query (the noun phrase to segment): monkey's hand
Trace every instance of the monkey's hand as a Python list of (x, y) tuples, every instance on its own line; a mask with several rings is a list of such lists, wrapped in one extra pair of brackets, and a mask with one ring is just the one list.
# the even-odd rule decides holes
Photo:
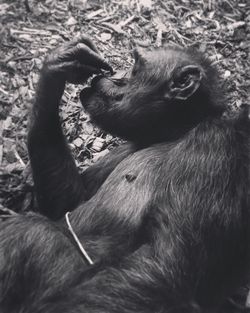
[(42, 71), (42, 73), (61, 82), (66, 82), (78, 84), (78, 83), (82, 83), (88, 79), (91, 75), (100, 73), (100, 70), (103, 69), (108, 71), (112, 71), (112, 68), (107, 63), (100, 55), (97, 49), (90, 39), (82, 35), (80, 38), (73, 41), (68, 42), (59, 47), (49, 54), (45, 61)]

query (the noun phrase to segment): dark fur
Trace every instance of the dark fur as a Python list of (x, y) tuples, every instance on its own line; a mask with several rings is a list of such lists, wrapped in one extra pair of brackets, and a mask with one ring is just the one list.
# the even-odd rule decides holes
[[(51, 88), (52, 84), (47, 75), (42, 75), (36, 103), (34, 107), (34, 120), (29, 137), (29, 148), (41, 209), (55, 219), (61, 216), (65, 211), (78, 206), (69, 217), (76, 233), (95, 263), (91, 269), (85, 263), (70, 235), (64, 221), (52, 222), (38, 215), (12, 217), (1, 223), (0, 240), (0, 308), (3, 313), (39, 312), (144, 313), (218, 311), (226, 298), (242, 284), (248, 272), (249, 256), (249, 124), (245, 112), (237, 118), (230, 120), (222, 119), (223, 103), (214, 101), (214, 95), (218, 95), (215, 73), (200, 55), (178, 48), (168, 47), (164, 50), (152, 52), (141, 59), (147, 61), (147, 71), (139, 66), (139, 72), (121, 87), (102, 79), (95, 83), (91, 90), (82, 94), (87, 109), (95, 121), (105, 128), (114, 127), (113, 132), (134, 140), (136, 144), (123, 147), (106, 158), (103, 163), (90, 168), (83, 176), (79, 176), (60, 129), (57, 108), (64, 84), (58, 86), (58, 95), (53, 85), (53, 93), (48, 96), (42, 88)], [(185, 102), (165, 99), (155, 86), (164, 81), (167, 89), (171, 77), (165, 66), (173, 65), (173, 72), (178, 67), (185, 66), (185, 62), (194, 62), (203, 69), (203, 79), (197, 93)], [(116, 100), (119, 93), (124, 95), (126, 103)], [(144, 128), (147, 140), (143, 140), (142, 131), (137, 125)], [(141, 85), (132, 90), (131, 81)], [(153, 123), (158, 115), (159, 127)], [(112, 114), (116, 110), (117, 124)], [(138, 91), (138, 103), (134, 100)], [(169, 123), (163, 123), (164, 116)]]

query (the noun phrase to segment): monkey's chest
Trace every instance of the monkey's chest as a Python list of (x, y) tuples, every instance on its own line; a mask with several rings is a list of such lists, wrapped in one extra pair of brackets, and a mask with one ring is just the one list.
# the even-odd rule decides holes
[[(106, 180), (96, 195), (93, 200), (98, 208), (108, 209), (109, 211), (114, 213), (114, 216), (132, 220), (136, 223), (138, 222), (147, 210), (151, 203), (155, 195), (165, 189), (166, 180), (160, 178), (164, 177), (165, 167), (165, 160), (160, 153), (153, 153), (153, 151), (145, 151), (148, 153), (137, 153), (127, 158), (119, 164)], [(158, 181), (162, 181), (161, 185)]]

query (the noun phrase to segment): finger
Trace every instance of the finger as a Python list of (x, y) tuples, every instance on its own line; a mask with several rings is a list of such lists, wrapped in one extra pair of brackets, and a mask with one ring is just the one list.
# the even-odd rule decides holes
[(73, 83), (78, 83), (82, 82), (90, 77), (91, 75), (100, 73), (100, 69), (91, 66), (87, 66), (82, 64), (77, 61), (73, 61), (69, 62), (64, 62), (57, 65), (54, 65), (54, 68), (50, 68), (56, 73), (57, 73), (67, 81)]
[(95, 74), (100, 74), (100, 72), (101, 74), (100, 69), (90, 66), (86, 65), (79, 64), (78, 67), (79, 69), (87, 75), (88, 73), (88, 76)]
[[(95, 68), (103, 69), (113, 73), (112, 67), (104, 60), (102, 56), (95, 52), (98, 51), (94, 45), (88, 37), (82, 36), (80, 39), (64, 43), (63, 45), (59, 47), (47, 57), (46, 62), (49, 64), (72, 61), (76, 59), (83, 64), (89, 65)], [(88, 44), (82, 43), (84, 42), (79, 42), (80, 40), (85, 42)], [(91, 48), (88, 46), (90, 44)], [(94, 49), (97, 51), (92, 50)]]
[(87, 46), (97, 53), (100, 54), (100, 53), (96, 46), (90, 38), (84, 35), (81, 35), (80, 39), (79, 37), (79, 42), (86, 44)]
[(82, 43), (78, 43), (74, 52), (74, 54), (78, 61), (79, 61), (88, 65), (89, 65), (93, 66), (97, 68), (101, 68), (108, 71), (112, 71), (112, 67), (98, 54), (91, 49), (89, 47)]
[(89, 65), (84, 65), (77, 61), (74, 61), (70, 62), (64, 62), (59, 64), (55, 66), (55, 70), (66, 73), (69, 71), (80, 71), (84, 74), (96, 74), (100, 73), (100, 69), (97, 68)]
[(73, 40), (66, 42), (63, 45), (64, 48), (72, 48), (77, 45), (77, 44), (82, 43), (86, 45), (91, 49), (97, 53), (100, 54), (99, 50), (97, 48), (90, 38), (88, 36), (82, 35), (80, 36), (79, 36)]

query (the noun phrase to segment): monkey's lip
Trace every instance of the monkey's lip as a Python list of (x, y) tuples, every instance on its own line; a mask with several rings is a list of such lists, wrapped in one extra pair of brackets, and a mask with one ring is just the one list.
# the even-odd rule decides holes
[(125, 77), (127, 72), (123, 71), (120, 71), (115, 74), (109, 78), (105, 76), (102, 74), (94, 76), (94, 77), (91, 81), (90, 86), (88, 87), (83, 88), (81, 92), (80, 93), (80, 99), (84, 106), (85, 105), (86, 105), (87, 100), (89, 100), (89, 98), (97, 93), (101, 94), (103, 96), (108, 96), (110, 95), (106, 93), (107, 87), (106, 89), (107, 82), (110, 87), (110, 85), (115, 88), (119, 88), (125, 86), (127, 82), (127, 78)]
[(102, 75), (96, 75), (91, 81), (90, 86), (83, 88), (81, 92), (80, 93), (80, 98), (82, 102), (87, 100), (94, 92), (96, 92), (97, 86), (99, 81), (105, 77)]

